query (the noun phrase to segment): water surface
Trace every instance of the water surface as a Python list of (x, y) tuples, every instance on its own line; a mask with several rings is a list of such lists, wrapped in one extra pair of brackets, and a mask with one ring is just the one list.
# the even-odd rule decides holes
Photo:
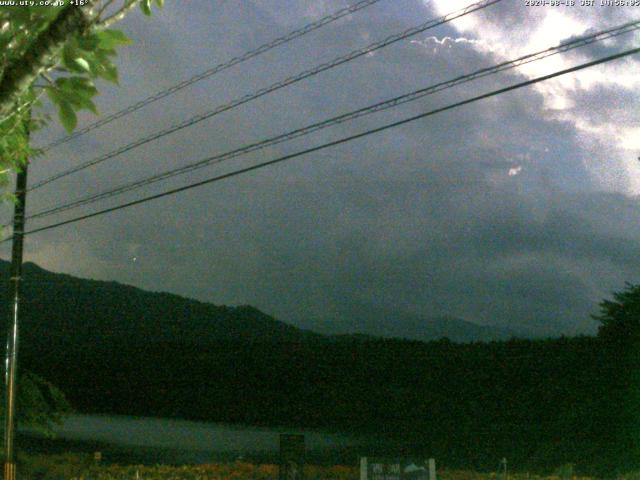
[(88, 452), (101, 450), (106, 461), (150, 463), (202, 463), (240, 458), (259, 461), (277, 461), (280, 433), (300, 433), (305, 435), (305, 444), (311, 460), (356, 460), (355, 452), (365, 441), (353, 436), (304, 430), (249, 427), (212, 423), (157, 418), (96, 415), (70, 415), (61, 426), (55, 427), (57, 451), (65, 445), (70, 449)]

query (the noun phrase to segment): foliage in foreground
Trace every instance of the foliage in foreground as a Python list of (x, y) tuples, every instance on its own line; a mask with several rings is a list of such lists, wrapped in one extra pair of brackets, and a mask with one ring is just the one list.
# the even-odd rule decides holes
[[(427, 343), (397, 340), (353, 337), (336, 338), (308, 335), (250, 308), (226, 308), (201, 303), (166, 294), (153, 294), (113, 283), (82, 280), (47, 272), (32, 265), (25, 265), (24, 294), (32, 300), (23, 309), (22, 365), (59, 386), (79, 412), (177, 418), (268, 427), (280, 426), (368, 435), (408, 449), (410, 454), (447, 458), (447, 466), (463, 469), (494, 470), (496, 460), (506, 456), (512, 466), (537, 472), (573, 462), (579, 474), (635, 471), (640, 468), (639, 426), (640, 378), (632, 378), (640, 369), (640, 358), (625, 354), (625, 343), (592, 337), (463, 344), (441, 341)], [(389, 455), (387, 450), (372, 454)]]
[[(94, 82), (99, 79), (118, 84), (118, 72), (113, 60), (119, 47), (129, 44), (130, 40), (123, 32), (110, 28), (136, 6), (140, 7), (145, 15), (151, 15), (151, 0), (85, 0), (78, 5), (52, 0), (46, 5), (24, 5), (0, 8), (0, 188), (6, 186), (8, 173), (21, 167), (27, 159), (37, 153), (29, 144), (29, 133), (43, 126), (48, 120), (48, 115), (32, 114), (32, 108), (42, 106), (41, 100), (45, 95), (58, 112), (59, 121), (70, 134), (77, 126), (77, 111), (86, 110), (98, 114), (93, 99), (99, 93)], [(154, 0), (156, 7), (162, 7), (164, 0)]]
[[(17, 421), (19, 425), (48, 436), (53, 436), (53, 427), (60, 424), (66, 414), (72, 411), (70, 404), (62, 391), (43, 378), (31, 372), (25, 371), (19, 377), (17, 392)], [(4, 402), (0, 402), (0, 417), (4, 417)], [(4, 400), (4, 384), (0, 388), (0, 398)], [(3, 428), (0, 424), (0, 434)]]

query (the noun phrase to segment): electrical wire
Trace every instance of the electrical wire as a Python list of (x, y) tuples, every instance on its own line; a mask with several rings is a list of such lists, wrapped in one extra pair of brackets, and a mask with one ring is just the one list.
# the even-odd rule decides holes
[(260, 89), (207, 112), (194, 116), (182, 122), (132, 142), (106, 154), (37, 182), (28, 190), (31, 191), (72, 174), (98, 164), (153, 141), (194, 125), (200, 122), (298, 82), (393, 44), (399, 41), (488, 7), (503, 0), (482, 0), (466, 7), (416, 26), (397, 34), (392, 35), (367, 47), (353, 51), (326, 63), (317, 66), (266, 87)]
[(40, 149), (42, 154), (56, 147), (109, 123), (132, 113), (146, 106), (175, 93), (199, 81), (206, 79), (223, 71), (292, 41), (346, 16), (375, 4), (382, 0), (362, 0), (353, 5), (339, 10), (318, 20), (308, 24), (283, 36), (224, 62), (168, 88), (160, 91), (119, 111), (111, 114), (71, 134), (50, 143)]
[(636, 20), (586, 36), (574, 39), (552, 47), (464, 75), (381, 102), (267, 139), (244, 146), (221, 154), (120, 186), (116, 188), (95, 194), (58, 206), (37, 212), (27, 217), (27, 219), (41, 218), (119, 195), (179, 175), (216, 164), (309, 134), (313, 132), (407, 103), (458, 85), (514, 68), (558, 54), (640, 29), (640, 20)]
[[(290, 154), (227, 173), (142, 198), (122, 204), (31, 230), (25, 232), (24, 235), (28, 235), (49, 230), (81, 221), (168, 196), (202, 186), (290, 160), (301, 156), (345, 143), (406, 124), (424, 118), (505, 93), (594, 66), (623, 58), (640, 52), (640, 48), (634, 48), (623, 52), (608, 56), (549, 74), (535, 78), (470, 98), (372, 129)], [(2, 242), (13, 238), (9, 237)]]

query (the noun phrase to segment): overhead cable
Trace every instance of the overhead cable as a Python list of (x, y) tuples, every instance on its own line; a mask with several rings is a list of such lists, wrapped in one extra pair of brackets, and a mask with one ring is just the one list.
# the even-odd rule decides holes
[(343, 8), (331, 14), (319, 19), (276, 39), (228, 60), (165, 89), (158, 92), (123, 109), (102, 118), (91, 124), (48, 144), (40, 149), (42, 154), (58, 146), (134, 112), (148, 105), (173, 94), (195, 83), (215, 75), (234, 66), (265, 53), (275, 48), (283, 45), (344, 17), (377, 3), (382, 0), (362, 0), (349, 7)]
[(486, 68), (442, 82), (362, 108), (273, 137), (246, 145), (227, 152), (122, 185), (118, 187), (94, 194), (60, 205), (37, 212), (27, 217), (31, 220), (48, 216), (119, 195), (169, 178), (236, 158), (240, 156), (304, 136), (317, 131), (374, 113), (389, 109), (459, 85), (552, 56), (640, 29), (640, 19), (622, 25), (568, 41), (555, 46)]
[(503, 0), (483, 0), (456, 11), (390, 36), (385, 39), (349, 53), (285, 79), (251, 93), (204, 113), (192, 117), (182, 122), (139, 139), (103, 155), (53, 175), (34, 184), (28, 190), (34, 190), (60, 179), (113, 158), (138, 147), (194, 125), (205, 120), (271, 93), (341, 65), (407, 38), (495, 4)]
[[(545, 81), (554, 78), (625, 57), (640, 53), (640, 48), (634, 48), (620, 53), (608, 56), (549, 74), (525, 81), (435, 109), (372, 129), (290, 154), (203, 180), (111, 207), (31, 230), (27, 231), (25, 236), (75, 223), (140, 204), (220, 181), (290, 160), (295, 158), (342, 144), (403, 125), (434, 115), (482, 100)], [(10, 237), (2, 241), (7, 241), (13, 237)]]

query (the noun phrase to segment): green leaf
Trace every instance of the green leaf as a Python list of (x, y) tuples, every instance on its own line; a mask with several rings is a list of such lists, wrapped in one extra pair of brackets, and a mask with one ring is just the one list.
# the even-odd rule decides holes
[(98, 70), (98, 76), (106, 80), (119, 85), (119, 80), (117, 68), (112, 64), (103, 64)]
[(32, 17), (38, 17), (43, 19), (48, 22), (56, 18), (59, 12), (56, 8), (52, 8), (53, 5), (41, 5), (37, 6), (33, 6), (28, 8), (32, 11), (30, 13)]
[(33, 13), (29, 8), (15, 8), (6, 10), (10, 10), (10, 17), (11, 21), (20, 24), (28, 24), (31, 22)]
[(57, 88), (53, 87), (48, 87), (50, 88), (46, 88), (46, 93), (49, 98), (55, 105), (59, 105), (59, 104), (62, 99), (60, 96), (59, 91)]
[(96, 95), (98, 92), (92, 80), (85, 77), (77, 76), (69, 77), (57, 80), (56, 83), (60, 82), (61, 87), (71, 92), (76, 90), (78, 94), (90, 97)]
[(81, 57), (78, 57), (73, 60), (73, 63), (79, 67), (82, 70), (86, 72), (90, 72), (91, 70), (89, 63), (87, 60)]
[(46, 92), (50, 99), (58, 108), (61, 121), (64, 127), (70, 132), (75, 128), (77, 121), (76, 110), (86, 109), (97, 114), (97, 108), (91, 98), (97, 94), (97, 90), (90, 79), (76, 76), (74, 77), (62, 78), (56, 79), (55, 86), (47, 88)]
[(65, 129), (70, 133), (74, 130), (77, 125), (77, 117), (75, 112), (73, 108), (69, 102), (63, 102), (65, 101), (59, 103), (59, 111), (60, 119)]
[(91, 72), (92, 76), (99, 77), (111, 82), (118, 84), (118, 74), (117, 69), (111, 60), (110, 57), (115, 54), (115, 50), (100, 49), (96, 51), (94, 55), (91, 56)]
[(88, 99), (98, 94), (98, 92), (93, 83), (90, 79), (83, 77), (75, 76), (73, 77), (61, 78), (56, 80), (55, 84), (58, 90), (58, 94), (63, 97), (66, 102), (75, 103), (77, 98)]
[(80, 67), (75, 63), (74, 59), (78, 57), (78, 49), (71, 43), (69, 43), (64, 46), (62, 54), (62, 63), (65, 68), (71, 71), (78, 71)]
[(76, 95), (76, 96), (68, 100), (68, 103), (72, 105), (75, 110), (86, 109), (97, 115), (97, 108), (93, 101), (87, 96)]
[(145, 15), (149, 16), (152, 14), (151, 9), (151, 0), (142, 0), (140, 3), (140, 7), (142, 11)]
[(78, 45), (82, 50), (91, 51), (95, 50), (99, 44), (99, 40), (96, 34), (92, 34), (88, 35), (77, 37), (77, 41)]
[(99, 48), (108, 50), (112, 50), (119, 46), (130, 45), (133, 41), (122, 32), (123, 31), (112, 29), (96, 32), (96, 36), (98, 39), (98, 44)]
[(163, 8), (164, 4), (164, 0), (155, 0), (155, 2), (158, 8)]

